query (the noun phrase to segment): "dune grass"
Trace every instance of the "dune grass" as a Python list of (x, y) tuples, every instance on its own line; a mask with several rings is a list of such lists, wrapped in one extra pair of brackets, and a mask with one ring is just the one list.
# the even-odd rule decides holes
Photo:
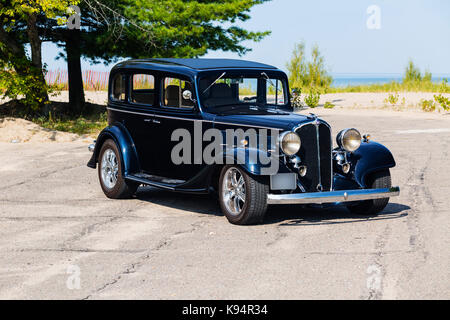
[(359, 85), (355, 86), (339, 87), (333, 87), (327, 88), (326, 93), (337, 93), (360, 92), (429, 92), (450, 93), (450, 87), (445, 80), (441, 82), (423, 81), (402, 82), (394, 81), (387, 83), (381, 84)]
[(107, 113), (105, 112), (103, 113), (80, 116), (74, 119), (66, 116), (53, 118), (51, 114), (47, 117), (42, 117), (32, 118), (31, 121), (45, 128), (59, 131), (75, 133), (81, 135), (97, 136), (102, 129), (108, 125), (107, 120)]

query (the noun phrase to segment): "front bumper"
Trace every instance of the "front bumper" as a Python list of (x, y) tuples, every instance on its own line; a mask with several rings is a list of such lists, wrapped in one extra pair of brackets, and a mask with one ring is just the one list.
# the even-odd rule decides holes
[(400, 193), (400, 187), (390, 187), (392, 188), (370, 189), (366, 189), (344, 190), (325, 192), (304, 193), (282, 194), (268, 194), (268, 204), (318, 204), (327, 203), (346, 202), (387, 198), (398, 196)]

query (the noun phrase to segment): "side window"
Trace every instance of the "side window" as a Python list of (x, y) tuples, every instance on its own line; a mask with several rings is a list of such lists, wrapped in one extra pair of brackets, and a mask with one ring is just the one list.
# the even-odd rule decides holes
[(118, 74), (114, 77), (113, 82), (112, 97), (114, 100), (121, 101), (125, 101), (125, 76), (122, 74)]
[(151, 106), (154, 105), (155, 97), (155, 79), (153, 75), (147, 74), (133, 74), (131, 81), (131, 101), (135, 103), (147, 104)]
[(183, 92), (188, 89), (193, 95), (193, 88), (192, 84), (188, 81), (183, 80), (175, 78), (163, 78), (163, 106), (177, 108), (189, 109), (193, 108), (194, 104), (192, 100), (183, 98)]
[(284, 88), (283, 83), (281, 80), (277, 79), (271, 79), (266, 81), (267, 89), (267, 91), (266, 89), (267, 94), (266, 98), (267, 104), (280, 105), (285, 105), (286, 103)]

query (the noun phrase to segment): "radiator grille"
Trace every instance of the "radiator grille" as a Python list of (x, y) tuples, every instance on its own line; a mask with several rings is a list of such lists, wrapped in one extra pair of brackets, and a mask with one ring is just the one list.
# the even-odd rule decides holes
[[(301, 139), (301, 147), (298, 153), (303, 165), (307, 165), (307, 174), (303, 177), (298, 177), (304, 187), (306, 192), (327, 191), (331, 191), (332, 187), (332, 154), (331, 149), (332, 145), (330, 128), (326, 124), (320, 123), (316, 125), (315, 123), (309, 123), (302, 126), (296, 130)], [(322, 189), (318, 188), (321, 184)]]

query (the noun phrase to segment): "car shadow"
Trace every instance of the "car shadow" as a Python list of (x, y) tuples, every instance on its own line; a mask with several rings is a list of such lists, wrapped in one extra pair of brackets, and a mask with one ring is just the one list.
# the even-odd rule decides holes
[(173, 192), (148, 186), (140, 187), (136, 193), (136, 198), (140, 200), (175, 209), (190, 211), (202, 214), (208, 214), (217, 216), (221, 216), (223, 215), (221, 211), (217, 200), (212, 195), (206, 194), (190, 194)]
[(282, 226), (299, 226), (336, 224), (362, 222), (370, 220), (373, 221), (395, 219), (404, 217), (408, 215), (407, 210), (411, 209), (409, 206), (397, 203), (389, 203), (383, 211), (377, 215), (360, 215), (351, 213), (344, 205), (323, 206), (305, 206), (295, 205), (297, 206), (286, 205), (270, 206), (265, 218), (264, 224), (278, 224)]
[[(409, 206), (397, 203), (389, 203), (383, 212), (377, 215), (356, 215), (348, 211), (344, 205), (326, 206), (282, 205), (270, 205), (262, 225), (277, 224), (281, 226), (302, 226), (328, 224), (353, 223), (357, 222), (395, 219), (404, 217), (408, 215), (407, 210), (411, 209)], [(176, 193), (151, 187), (140, 187), (135, 195), (137, 199), (170, 208), (217, 216), (223, 216), (216, 198), (212, 195), (207, 195)]]

